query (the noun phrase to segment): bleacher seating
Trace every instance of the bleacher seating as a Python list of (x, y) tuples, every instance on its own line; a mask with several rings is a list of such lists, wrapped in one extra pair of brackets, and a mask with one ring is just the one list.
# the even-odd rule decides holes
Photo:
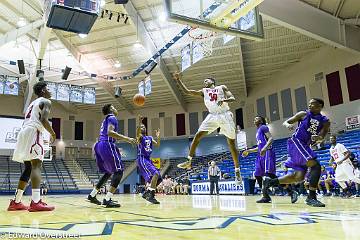
[[(195, 157), (193, 161), (193, 169), (189, 171), (179, 169), (175, 168), (177, 164), (185, 160), (184, 158), (178, 159), (171, 159), (171, 166), (167, 172), (168, 175), (175, 178), (186, 174), (190, 175), (190, 180), (204, 180), (208, 178), (207, 173), (208, 162), (212, 160), (216, 160), (216, 157), (221, 156), (225, 156), (222, 161), (217, 161), (222, 172), (227, 172), (233, 179), (234, 175), (234, 165), (231, 156), (229, 152), (224, 152), (222, 153), (215, 154), (199, 157)], [(338, 142), (344, 144), (348, 149), (359, 157), (360, 157), (360, 130), (355, 130), (353, 131), (346, 132), (337, 137)], [(239, 156), (242, 178), (248, 178), (252, 177), (255, 167), (255, 160), (258, 153), (251, 153), (245, 158)], [(281, 162), (287, 159), (287, 138), (274, 140), (273, 146), (275, 150), (277, 159), (277, 166)], [(320, 164), (326, 166), (327, 170), (330, 170), (329, 162), (330, 156), (329, 152), (330, 144), (327, 143), (322, 150), (316, 150)], [(201, 171), (194, 173), (194, 169), (196, 169), (201, 167)], [(280, 173), (283, 170), (279, 170)]]
[[(77, 161), (85, 173), (89, 178), (90, 182), (94, 183), (95, 184), (97, 183), (99, 179), (102, 175), (98, 170), (95, 159), (83, 158), (78, 158)], [(130, 161), (123, 161), (124, 166), (124, 170), (125, 169), (131, 165), (134, 160)]]
[[(166, 172), (166, 174), (173, 178), (190, 176), (190, 180), (202, 180), (207, 179), (208, 162), (215, 160), (218, 164), (222, 172), (227, 172), (233, 179), (234, 175), (234, 166), (230, 152), (222, 152), (203, 156), (198, 156), (193, 158), (192, 163), (193, 166), (191, 170), (186, 170), (178, 169), (176, 165), (186, 159), (184, 158), (176, 158), (170, 159), (170, 166)], [(70, 192), (78, 189), (73, 179), (69, 170), (61, 159), (56, 159), (52, 161), (44, 161), (42, 174), (43, 180), (47, 182), (49, 187), (49, 192)], [(16, 188), (19, 177), (25, 165), (11, 161), (8, 156), (0, 156), (0, 186), (0, 192), (13, 192)], [(338, 142), (343, 144), (360, 158), (360, 130), (348, 131), (338, 136)], [(77, 159), (80, 166), (89, 178), (91, 182), (96, 183), (101, 175), (98, 171), (95, 160), (86, 158)], [(240, 157), (240, 161), (241, 171), (243, 178), (250, 178), (253, 174), (255, 166), (256, 153), (251, 153), (245, 158)], [(287, 159), (287, 139), (279, 139), (274, 141), (273, 146), (276, 153), (278, 163)], [(330, 157), (329, 152), (330, 145), (328, 144), (321, 150), (317, 150), (318, 159), (322, 165), (327, 166), (327, 169), (330, 170), (329, 161)], [(124, 161), (125, 169), (134, 161)], [(277, 171), (281, 172), (282, 170)]]
[[(59, 159), (55, 159), (52, 161), (44, 161), (43, 164), (42, 176), (42, 180), (46, 182), (49, 188), (49, 193), (54, 192), (70, 192), (77, 191), (78, 189), (68, 169), (64, 164), (63, 160)], [(10, 192), (14, 192), (16, 188), (21, 174), (24, 167), (24, 165), (10, 160), (9, 156), (0, 156), (0, 165), (2, 166), (0, 172), (0, 192), (4, 192), (8, 193)]]
[(185, 170), (177, 168), (177, 164), (186, 160), (185, 158), (174, 158), (170, 159), (170, 165), (168, 169), (165, 174), (168, 175), (173, 178), (177, 178), (185, 176), (185, 175), (190, 176), (190, 178), (194, 180), (197, 179), (204, 179), (208, 176), (203, 174), (204, 170), (206, 173), (208, 166), (208, 162), (214, 160), (218, 162), (222, 162), (225, 158), (226, 159), (230, 158), (230, 153), (228, 152), (219, 152), (221, 153), (216, 153), (203, 156), (195, 156), (192, 160), (192, 169), (190, 170)]
[(96, 165), (96, 161), (94, 159), (82, 158), (78, 158), (77, 161), (85, 173), (89, 178), (89, 179), (92, 183), (96, 183), (100, 177), (101, 175), (98, 170)]

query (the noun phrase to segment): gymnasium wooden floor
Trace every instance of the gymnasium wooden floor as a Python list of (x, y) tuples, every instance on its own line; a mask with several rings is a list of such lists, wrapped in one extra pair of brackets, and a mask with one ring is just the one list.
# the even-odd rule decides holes
[[(288, 197), (275, 197), (272, 204), (264, 205), (255, 203), (257, 196), (165, 196), (158, 196), (161, 205), (150, 205), (138, 195), (119, 195), (115, 197), (123, 206), (118, 209), (108, 209), (92, 205), (84, 200), (86, 196), (80, 195), (65, 196), (46, 196), (46, 202), (56, 205), (56, 211), (48, 213), (8, 212), (6, 210), (10, 196), (0, 197), (0, 239), (28, 239), (37, 236), (52, 236), (66, 238), (82, 235), (80, 239), (122, 239), (126, 240), (149, 239), (153, 240), (202, 239), (208, 240), (243, 239), (297, 239), (317, 239), (360, 239), (360, 199), (343, 199), (330, 197), (322, 200), (327, 204), (327, 208), (311, 208), (303, 203), (304, 199), (300, 198), (298, 204), (291, 204)], [(29, 203), (29, 197), (25, 197), (24, 202)], [(39, 235), (28, 235), (31, 233)], [(98, 196), (100, 200), (103, 196)]]

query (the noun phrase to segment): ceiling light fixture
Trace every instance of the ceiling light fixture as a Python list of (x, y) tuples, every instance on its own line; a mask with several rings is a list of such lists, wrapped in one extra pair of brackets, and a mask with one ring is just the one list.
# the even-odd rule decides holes
[(114, 67), (119, 68), (121, 67), (121, 63), (118, 61), (116, 61), (114, 65)]
[(134, 46), (134, 48), (138, 49), (142, 47), (143, 47), (141, 43), (139, 42), (135, 42), (133, 46)]
[(20, 27), (24, 27), (27, 23), (26, 19), (22, 17), (18, 19), (20, 20), (17, 21), (17, 26)]
[(79, 33), (78, 36), (83, 39), (84, 38), (86, 38), (88, 34)]
[(167, 19), (167, 14), (163, 12), (159, 15), (159, 18), (158, 18), (161, 22), (165, 22)]

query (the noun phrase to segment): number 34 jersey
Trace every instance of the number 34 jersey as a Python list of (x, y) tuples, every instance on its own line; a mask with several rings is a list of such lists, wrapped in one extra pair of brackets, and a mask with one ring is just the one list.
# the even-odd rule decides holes
[(204, 102), (210, 114), (211, 113), (223, 113), (229, 111), (230, 107), (229, 109), (228, 103), (224, 102), (219, 107), (218, 103), (219, 101), (223, 101), (225, 98), (225, 94), (222, 86), (217, 86), (214, 88), (203, 88)]

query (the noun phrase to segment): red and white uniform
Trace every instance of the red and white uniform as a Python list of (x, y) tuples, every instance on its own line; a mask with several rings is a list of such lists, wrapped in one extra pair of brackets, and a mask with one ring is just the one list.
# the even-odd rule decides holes
[(28, 161), (35, 159), (43, 160), (44, 156), (44, 145), (43, 136), (44, 128), (41, 122), (41, 115), (40, 102), (45, 101), (49, 101), (48, 99), (40, 97), (33, 101), (29, 106), (25, 114), (25, 117), (21, 131), (19, 132), (15, 150), (13, 156), (13, 161), (21, 162)]
[[(356, 178), (355, 174), (355, 170), (352, 164), (350, 159), (347, 159), (340, 164), (338, 164), (338, 165), (335, 172), (335, 180), (338, 182), (342, 182), (351, 180), (352, 182)], [(344, 159), (346, 151), (347, 153), (348, 151), (346, 148), (343, 144), (338, 143), (334, 146), (331, 146), (330, 151), (330, 153), (335, 162), (337, 163), (343, 159)]]
[(221, 106), (218, 105), (218, 102), (225, 99), (225, 94), (222, 86), (217, 86), (214, 88), (203, 88), (204, 102), (209, 112), (209, 113), (200, 126), (198, 131), (205, 131), (209, 133), (214, 131), (220, 127), (220, 134), (223, 134), (227, 137), (231, 139), (235, 139), (236, 134), (235, 129), (235, 124), (233, 119), (233, 115), (229, 107), (227, 102), (223, 102)]

